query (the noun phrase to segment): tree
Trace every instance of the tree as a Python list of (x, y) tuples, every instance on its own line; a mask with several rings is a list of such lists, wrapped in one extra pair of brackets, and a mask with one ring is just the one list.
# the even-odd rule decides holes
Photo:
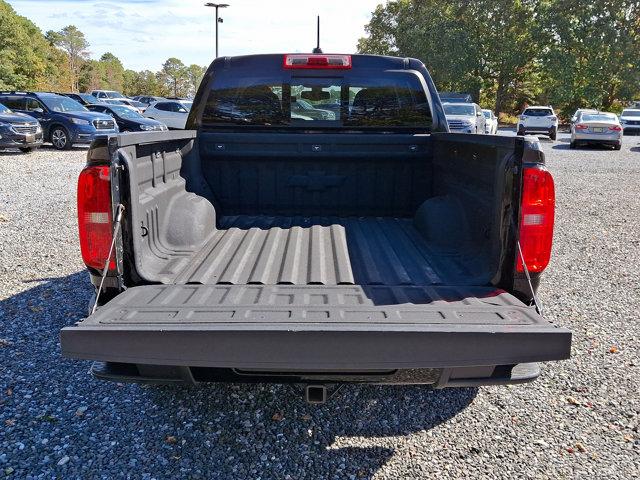
[(69, 70), (66, 58), (62, 57), (55, 48), (51, 47), (40, 30), (29, 20), (18, 15), (7, 2), (0, 0), (0, 88), (21, 90), (34, 89), (68, 89), (70, 85), (70, 79)]
[(72, 87), (76, 92), (78, 89), (78, 79), (81, 68), (84, 62), (89, 56), (88, 50), (89, 45), (83, 33), (78, 28), (73, 25), (69, 25), (58, 31), (48, 31), (45, 36), (52, 45), (62, 50), (67, 54), (72, 80)]
[(123, 90), (124, 82), (124, 74), (125, 70), (120, 60), (116, 56), (109, 52), (107, 52), (101, 56), (99, 61), (102, 65), (103, 79), (103, 83), (106, 89), (121, 91)]
[(172, 96), (182, 96), (187, 94), (189, 86), (188, 81), (188, 70), (182, 61), (174, 57), (172, 57), (165, 61), (159, 74), (159, 78), (164, 85), (165, 89), (169, 91)]
[(198, 89), (206, 71), (206, 68), (195, 64), (191, 64), (187, 69), (187, 75), (189, 86), (189, 94), (195, 94)]

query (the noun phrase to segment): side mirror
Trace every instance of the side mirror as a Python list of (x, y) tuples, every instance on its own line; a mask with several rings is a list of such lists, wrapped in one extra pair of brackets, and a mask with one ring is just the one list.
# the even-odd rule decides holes
[(42, 113), (40, 114), (44, 113), (44, 110), (41, 108), (36, 108), (32, 110), (34, 111), (32, 112), (38, 113)]
[(476, 115), (478, 117), (480, 117), (484, 115), (480, 112), (477, 112)]

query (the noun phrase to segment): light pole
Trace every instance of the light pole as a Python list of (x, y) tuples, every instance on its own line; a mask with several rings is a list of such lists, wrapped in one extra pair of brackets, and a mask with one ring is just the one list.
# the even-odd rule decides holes
[(219, 18), (218, 13), (220, 8), (225, 8), (229, 6), (228, 4), (218, 4), (209, 2), (204, 5), (207, 7), (215, 7), (215, 58), (218, 58), (218, 24), (223, 22), (222, 18)]

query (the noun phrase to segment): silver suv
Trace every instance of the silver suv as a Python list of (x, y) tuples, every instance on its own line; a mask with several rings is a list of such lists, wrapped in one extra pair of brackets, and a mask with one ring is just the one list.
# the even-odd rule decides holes
[(474, 103), (464, 103), (444, 102), (443, 106), (450, 131), (456, 133), (464, 133), (485, 134), (486, 119), (479, 105)]

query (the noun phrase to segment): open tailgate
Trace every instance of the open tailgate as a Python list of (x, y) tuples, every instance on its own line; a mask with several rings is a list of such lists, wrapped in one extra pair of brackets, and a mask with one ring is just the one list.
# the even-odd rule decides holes
[(565, 359), (570, 355), (571, 332), (553, 325), (508, 293), (488, 287), (344, 286), (244, 285), (152, 285), (132, 288), (118, 296), (82, 322), (61, 331), (62, 352), (67, 357), (112, 362), (199, 367), (221, 367), (251, 369), (345, 370), (431, 368), (488, 365), (503, 365)]

